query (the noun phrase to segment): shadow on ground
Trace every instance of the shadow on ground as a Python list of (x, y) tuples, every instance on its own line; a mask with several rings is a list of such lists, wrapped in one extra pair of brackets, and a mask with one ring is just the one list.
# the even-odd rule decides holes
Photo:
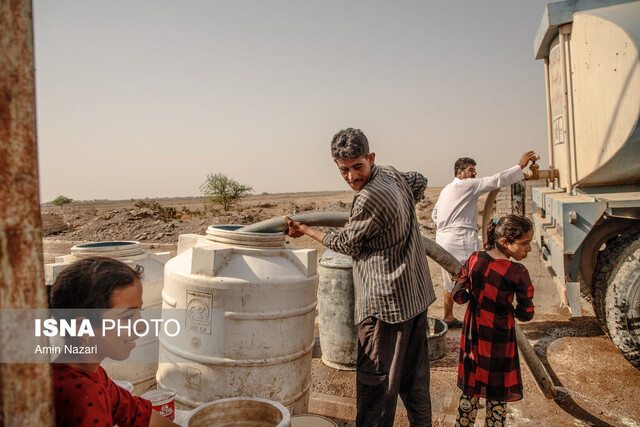
[(565, 387), (549, 362), (547, 355), (547, 351), (550, 345), (560, 338), (569, 337), (595, 337), (605, 335), (594, 317), (583, 317), (581, 318), (572, 318), (566, 321), (555, 321), (539, 322), (523, 325), (522, 329), (529, 340), (537, 341), (534, 348), (556, 387), (557, 393), (555, 401), (560, 408), (573, 417), (592, 426), (610, 426), (610, 424), (580, 406), (573, 398), (570, 391)]

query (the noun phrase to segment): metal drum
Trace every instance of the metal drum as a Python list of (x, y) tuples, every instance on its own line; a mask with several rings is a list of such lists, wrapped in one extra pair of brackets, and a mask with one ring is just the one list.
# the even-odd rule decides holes
[(447, 324), (441, 319), (430, 317), (427, 318), (428, 323), (427, 338), (428, 342), (429, 358), (430, 361), (436, 360), (442, 358), (447, 353), (446, 342), (446, 336), (448, 329)]
[(318, 273), (319, 277), (318, 299), (319, 335), (323, 363), (333, 368), (343, 370), (355, 370), (357, 355), (357, 326), (354, 322), (355, 297), (353, 283), (353, 262), (351, 257), (326, 249), (319, 263)]

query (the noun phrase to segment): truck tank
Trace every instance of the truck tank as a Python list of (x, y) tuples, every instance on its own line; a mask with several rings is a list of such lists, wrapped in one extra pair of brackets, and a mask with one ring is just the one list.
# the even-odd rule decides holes
[[(560, 171), (561, 185), (566, 187), (570, 177), (574, 185), (584, 187), (604, 185), (640, 183), (640, 125), (640, 27), (637, 20), (640, 15), (640, 1), (577, 12), (573, 16), (571, 27), (556, 26), (558, 33), (546, 47), (541, 45), (536, 58), (547, 56), (549, 64), (550, 101), (554, 165)], [(563, 33), (568, 31), (565, 43), (561, 43)], [(560, 2), (556, 8), (568, 2)]]
[(533, 196), (534, 207), (535, 239), (540, 246), (546, 263), (553, 273), (561, 298), (575, 316), (581, 315), (580, 295), (590, 299), (598, 321), (624, 356), (640, 369), (640, 239), (640, 24), (640, 1), (607, 0), (570, 0), (547, 5), (540, 24), (534, 45), (535, 59), (544, 59), (547, 105), (550, 170), (557, 179), (549, 179), (547, 187), (534, 189)]

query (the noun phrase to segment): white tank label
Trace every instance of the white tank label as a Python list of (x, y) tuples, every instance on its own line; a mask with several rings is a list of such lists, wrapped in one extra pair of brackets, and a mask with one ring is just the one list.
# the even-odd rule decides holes
[(187, 330), (205, 334), (211, 334), (212, 318), (212, 299), (213, 297), (211, 293), (201, 292), (191, 290), (187, 290), (187, 309), (185, 322)]

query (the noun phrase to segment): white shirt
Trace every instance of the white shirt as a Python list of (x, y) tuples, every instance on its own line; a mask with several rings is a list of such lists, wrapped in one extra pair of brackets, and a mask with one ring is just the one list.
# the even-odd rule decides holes
[(437, 228), (436, 237), (436, 242), (457, 258), (463, 264), (473, 252), (478, 250), (477, 207), (477, 199), (482, 195), (496, 189), (511, 185), (523, 179), (524, 175), (521, 166), (517, 165), (509, 169), (489, 177), (461, 179), (457, 177), (442, 190), (432, 213), (432, 217)]

